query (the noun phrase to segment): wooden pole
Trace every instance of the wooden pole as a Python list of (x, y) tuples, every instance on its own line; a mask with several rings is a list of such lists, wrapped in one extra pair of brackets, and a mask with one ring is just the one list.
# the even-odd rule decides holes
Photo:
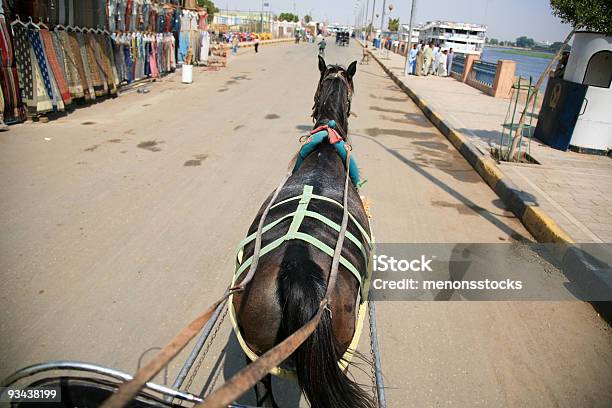
[[(518, 148), (518, 144), (521, 139), (521, 137), (528, 107), (537, 93), (533, 91), (530, 95), (521, 114), (513, 140), (506, 159), (508, 161), (513, 161), (515, 157)], [(534, 87), (538, 91), (544, 80), (548, 75), (554, 64), (560, 57), (574, 33), (574, 29), (573, 28), (566, 38), (564, 42), (555, 55), (555, 56), (549, 63), (545, 71), (541, 75)]]

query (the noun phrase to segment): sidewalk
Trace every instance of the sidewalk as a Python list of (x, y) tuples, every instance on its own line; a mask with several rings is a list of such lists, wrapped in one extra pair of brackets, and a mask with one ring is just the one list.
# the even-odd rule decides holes
[[(506, 177), (521, 190), (521, 196), (551, 218), (575, 243), (612, 243), (612, 160), (607, 157), (564, 152), (548, 147), (533, 138), (530, 153), (540, 164), (524, 164), (502, 163), (498, 165)], [(472, 143), (482, 155), (490, 158), (489, 143), (500, 143), (501, 125), (504, 121), (509, 101), (491, 97), (472, 87), (449, 77), (427, 76), (429, 77), (403, 76), (404, 57), (391, 52), (381, 52), (380, 57), (373, 51), (380, 62), (435, 113)]]

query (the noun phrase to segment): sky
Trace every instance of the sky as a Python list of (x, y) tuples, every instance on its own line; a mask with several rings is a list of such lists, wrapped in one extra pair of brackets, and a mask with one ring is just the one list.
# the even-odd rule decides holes
[[(539, 41), (562, 41), (570, 31), (570, 26), (562, 23), (557, 17), (553, 16), (548, 0), (413, 0), (417, 2), (415, 19), (415, 23), (423, 23), (430, 20), (446, 20), (486, 24), (488, 26), (487, 37), (505, 40), (514, 40), (518, 37), (524, 35)], [(383, 0), (268, 0), (264, 0), (275, 13), (295, 11), (300, 17), (308, 13), (316, 20), (326, 20), (332, 23), (351, 25), (355, 23), (356, 10), (362, 10), (368, 1), (369, 5), (368, 15), (371, 16), (372, 3), (376, 1), (376, 13), (381, 14)], [(262, 0), (213, 0), (219, 9), (241, 10), (262, 10)], [(395, 6), (390, 16), (395, 18), (399, 17), (402, 24), (408, 24), (410, 16), (411, 0), (386, 0), (386, 4)], [(380, 28), (380, 16), (373, 25)], [(357, 9), (354, 4), (359, 4)]]

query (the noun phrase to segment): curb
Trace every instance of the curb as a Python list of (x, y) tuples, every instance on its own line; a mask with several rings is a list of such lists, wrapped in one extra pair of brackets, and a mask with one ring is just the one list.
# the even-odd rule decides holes
[[(261, 40), (259, 44), (261, 45), (259, 46), (266, 45), (273, 45), (288, 42), (292, 42), (295, 40), (291, 38), (283, 38), (281, 39)], [(238, 48), (245, 48), (254, 47), (255, 42), (243, 42), (238, 44)], [(232, 44), (227, 44), (230, 45)]]
[(370, 51), (369, 52), (373, 59), (378, 63), (394, 82), (398, 86), (409, 96), (431, 122), (453, 145), (464, 157), (482, 178), (516, 216), (537, 241), (543, 243), (574, 244), (574, 242), (564, 230), (549, 216), (524, 198), (521, 190), (506, 176), (493, 159), (482, 155), (464, 135), (452, 127), (443, 117), (440, 113), (434, 111), (428, 106), (427, 102), (408, 87)]

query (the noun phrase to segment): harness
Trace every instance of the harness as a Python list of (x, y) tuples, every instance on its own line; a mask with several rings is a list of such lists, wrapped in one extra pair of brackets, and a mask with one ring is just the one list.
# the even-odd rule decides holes
[[(333, 120), (330, 120), (327, 124), (319, 127), (310, 132), (310, 136), (307, 142), (300, 149), (293, 171), (293, 173), (297, 172), (308, 155), (314, 151), (325, 139), (328, 139), (329, 143), (333, 145), (343, 161), (346, 161), (347, 151), (346, 143), (344, 141), (335, 129), (337, 123)], [(360, 188), (363, 184), (361, 180), (357, 164), (353, 157), (350, 156), (349, 171), (351, 180), (355, 187)]]
[[(343, 209), (343, 205), (330, 198), (313, 193), (313, 187), (309, 185), (304, 185), (302, 194), (279, 202), (273, 205), (271, 209), (293, 201), (299, 201), (296, 210), (264, 226), (262, 230), (262, 235), (287, 219), (291, 219), (290, 227), (285, 234), (260, 249), (260, 257), (281, 246), (286, 241), (297, 239), (307, 242), (332, 258), (335, 250), (314, 236), (298, 231), (305, 217), (316, 219), (340, 233), (341, 226), (324, 215), (308, 210), (309, 203), (313, 200), (327, 201)], [(346, 231), (346, 237), (359, 248), (366, 265), (369, 264), (369, 252), (374, 249), (373, 241), (367, 232), (349, 211), (349, 218), (357, 227), (367, 246), (367, 250), (359, 239), (350, 232)], [(236, 271), (234, 277), (234, 284), (250, 266), (252, 262), (252, 256), (245, 260), (243, 259), (244, 247), (255, 239), (257, 234), (253, 233), (241, 241), (236, 252)], [(340, 256), (340, 263), (355, 276), (359, 283), (361, 291), (361, 301), (367, 300), (367, 292), (364, 292), (363, 280), (368, 279), (369, 271), (364, 272), (366, 276), (362, 276), (356, 266), (343, 256)]]
[[(357, 279), (360, 289), (360, 300), (357, 312), (354, 335), (348, 348), (338, 363), (341, 370), (346, 370), (358, 345), (367, 311), (367, 302), (372, 273), (372, 259), (368, 254), (374, 251), (374, 240), (352, 214), (344, 208), (344, 205), (330, 198), (313, 193), (313, 186), (305, 185), (300, 195), (289, 198), (269, 206), (270, 210), (284, 204), (297, 201), (296, 210), (276, 220), (265, 225), (261, 229), (262, 235), (286, 220), (291, 219), (290, 226), (285, 234), (260, 249), (259, 256), (263, 256), (277, 248), (287, 241), (297, 239), (309, 243), (333, 259), (335, 255), (335, 250), (314, 236), (298, 231), (306, 216), (315, 219), (341, 233), (343, 227), (322, 214), (308, 209), (310, 203), (315, 200), (331, 203), (341, 208), (348, 214), (348, 218), (356, 225), (363, 240), (366, 244), (367, 249), (360, 239), (347, 230), (344, 236), (356, 245), (359, 249), (367, 266), (363, 276), (352, 262), (340, 254), (339, 259), (339, 264), (344, 266)], [(310, 140), (301, 148), (293, 173), (298, 170), (303, 160), (327, 137), (342, 157), (346, 162), (347, 148), (345, 143), (335, 130), (335, 122), (333, 121), (312, 131)], [(254, 256), (244, 259), (244, 247), (257, 239), (257, 231), (247, 237), (239, 243), (236, 253), (236, 269), (231, 286), (234, 287), (246, 271), (252, 266)], [(231, 296), (228, 302), (228, 308), (235, 335), (242, 349), (251, 361), (256, 361), (260, 356), (250, 348), (241, 333)], [(283, 366), (278, 366), (271, 369), (270, 373), (287, 379), (296, 379), (295, 371), (291, 367)], [(349, 175), (355, 186), (360, 185), (358, 169), (353, 159), (349, 156)]]
[[(296, 210), (262, 227), (262, 235), (287, 219), (291, 219), (291, 223), (287, 233), (260, 249), (260, 257), (277, 248), (286, 241), (294, 239), (302, 240), (312, 245), (332, 258), (335, 250), (315, 237), (299, 231), (301, 224), (305, 217), (316, 219), (340, 233), (341, 226), (322, 214), (307, 209), (312, 200), (318, 200), (336, 204), (339, 208), (344, 208), (342, 204), (330, 198), (313, 193), (313, 186), (305, 185), (301, 194), (279, 202), (271, 206), (270, 209), (294, 201), (299, 201)], [(345, 353), (338, 363), (342, 370), (347, 368), (357, 347), (367, 312), (367, 302), (372, 273), (372, 258), (367, 254), (374, 251), (375, 245), (373, 237), (369, 235), (364, 227), (349, 213), (349, 218), (357, 227), (367, 246), (368, 252), (360, 240), (347, 230), (345, 236), (359, 248), (367, 266), (363, 277), (355, 265), (351, 261), (340, 255), (340, 264), (347, 268), (359, 282), (360, 290), (360, 302), (358, 308), (354, 334), (350, 344)], [(253, 233), (241, 241), (236, 252), (236, 271), (233, 278), (232, 286), (236, 285), (240, 278), (251, 265), (253, 257), (244, 260), (244, 247), (256, 238), (257, 233)], [(230, 296), (228, 303), (230, 319), (237, 339), (242, 349), (251, 361), (257, 360), (260, 356), (249, 347), (241, 333), (233, 304), (233, 300)], [(288, 379), (296, 379), (295, 371), (289, 367), (279, 366), (271, 369), (270, 374)]]

